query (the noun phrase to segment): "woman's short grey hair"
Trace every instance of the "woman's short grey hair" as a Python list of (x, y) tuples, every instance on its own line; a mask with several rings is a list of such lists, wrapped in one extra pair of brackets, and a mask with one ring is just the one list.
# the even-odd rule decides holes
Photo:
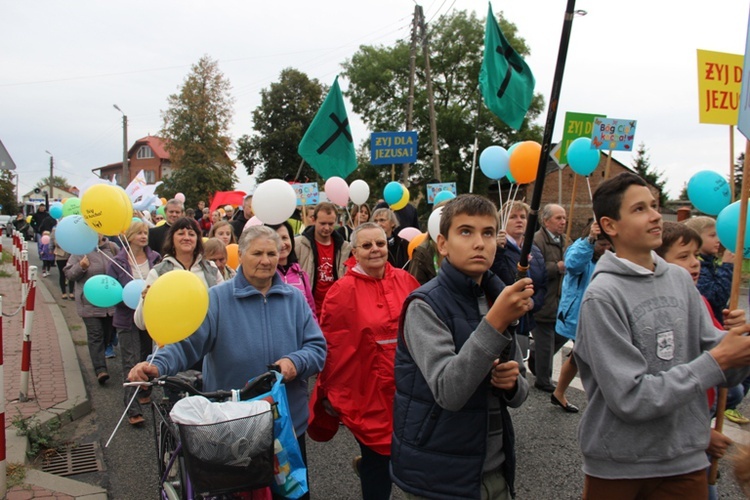
[(352, 247), (356, 247), (358, 239), (359, 233), (364, 230), (372, 229), (376, 229), (381, 231), (385, 240), (386, 236), (385, 231), (377, 223), (371, 222), (366, 222), (356, 227), (351, 234), (350, 240)]
[(399, 226), (399, 222), (395, 214), (391, 209), (387, 208), (381, 208), (375, 210), (372, 215), (371, 220), (375, 221), (374, 220), (378, 217), (382, 215), (386, 217), (393, 225), (394, 229)]
[(242, 232), (238, 245), (238, 250), (239, 254), (244, 253), (249, 248), (253, 241), (263, 238), (270, 239), (275, 243), (278, 251), (281, 249), (281, 239), (276, 231), (264, 225), (257, 225), (249, 227)]

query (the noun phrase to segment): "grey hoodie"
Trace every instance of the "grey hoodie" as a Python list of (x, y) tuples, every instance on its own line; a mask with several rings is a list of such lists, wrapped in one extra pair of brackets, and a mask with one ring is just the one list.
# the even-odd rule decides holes
[(584, 458), (583, 471), (590, 476), (607, 479), (663, 477), (693, 472), (708, 466), (705, 450), (708, 446), (710, 420), (706, 391), (713, 386), (740, 383), (749, 369), (722, 371), (708, 351), (719, 343), (724, 333), (714, 327), (704, 303), (687, 271), (660, 258), (654, 253), (655, 271), (651, 271), (607, 252), (599, 260), (581, 306), (575, 351), (575, 357), (588, 400), (588, 405), (579, 425), (578, 438)]

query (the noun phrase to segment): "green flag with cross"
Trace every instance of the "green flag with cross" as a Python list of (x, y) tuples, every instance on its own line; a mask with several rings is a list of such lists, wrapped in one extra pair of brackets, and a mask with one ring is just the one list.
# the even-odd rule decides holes
[(345, 178), (357, 168), (356, 154), (348, 118), (337, 76), (325, 100), (321, 106), (298, 146), (298, 153), (309, 165), (325, 179), (335, 176)]
[(486, 22), (484, 55), (479, 78), (480, 89), (485, 103), (490, 110), (507, 125), (516, 130), (520, 129), (533, 97), (535, 79), (530, 69), (523, 59), (519, 56), (508, 42), (501, 31), (495, 18), (490, 3)]

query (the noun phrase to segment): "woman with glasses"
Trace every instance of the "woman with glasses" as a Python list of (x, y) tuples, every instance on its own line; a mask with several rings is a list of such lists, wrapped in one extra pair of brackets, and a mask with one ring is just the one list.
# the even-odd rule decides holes
[(295, 252), (293, 231), (291, 225), (286, 221), (281, 224), (268, 226), (276, 231), (281, 240), (281, 248), (279, 254), (279, 261), (277, 267), (277, 272), (284, 282), (300, 290), (308, 303), (315, 319), (318, 320), (316, 308), (309, 276), (300, 266)]
[(389, 472), (391, 437), (393, 428), (394, 364), (399, 319), (404, 300), (420, 285), (410, 274), (388, 263), (388, 243), (384, 230), (372, 221), (357, 227), (352, 234), (352, 255), (356, 262), (341, 279), (334, 283), (326, 296), (320, 316), (320, 324), (327, 342), (328, 354), (324, 368), (317, 380), (311, 405), (313, 414), (308, 432), (313, 440), (330, 440), (337, 430), (339, 419), (352, 432), (361, 449), (361, 456), (354, 459), (354, 466), (360, 477), (363, 499), (390, 499), (391, 487)]

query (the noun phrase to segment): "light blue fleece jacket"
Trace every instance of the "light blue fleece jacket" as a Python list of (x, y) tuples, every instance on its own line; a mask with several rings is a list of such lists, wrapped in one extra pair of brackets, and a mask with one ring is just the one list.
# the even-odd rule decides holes
[(159, 350), (153, 362), (158, 367), (160, 375), (173, 375), (190, 367), (204, 356), (203, 367), (204, 391), (210, 391), (242, 388), (249, 379), (267, 371), (267, 366), (283, 357), (290, 358), (297, 370), (297, 377), (285, 385), (297, 437), (306, 430), (308, 419), (308, 391), (307, 378), (320, 372), (325, 364), (326, 342), (303, 295), (291, 286), (283, 283), (278, 274), (274, 274), (272, 285), (265, 297), (245, 279), (241, 266), (233, 279), (210, 288), (208, 313), (199, 329), (185, 340)]
[(579, 425), (578, 437), (583, 456), (583, 469), (586, 474), (603, 479), (628, 479), (663, 477), (694, 472), (709, 466), (705, 453), (709, 440), (709, 413), (706, 391), (713, 386), (739, 383), (748, 372), (747, 368), (723, 372), (708, 351), (719, 343), (725, 333), (715, 327), (699, 293), (687, 271), (662, 259), (652, 252), (656, 269), (652, 271), (620, 258), (608, 251), (598, 261), (580, 309), (575, 356), (589, 403)]

